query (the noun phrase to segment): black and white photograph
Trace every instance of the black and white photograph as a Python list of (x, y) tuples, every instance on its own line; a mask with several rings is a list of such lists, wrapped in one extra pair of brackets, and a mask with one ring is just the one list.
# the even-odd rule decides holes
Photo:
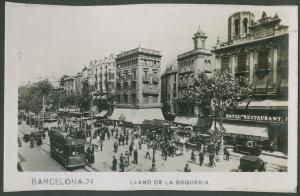
[[(269, 178), (273, 175), (278, 175), (277, 180), (291, 179), (291, 183), (282, 184), (282, 191), (287, 190), (288, 185), (296, 185), (297, 145), (297, 96), (298, 64), (297, 59), (298, 15), (296, 6), (182, 5), (172, 4), (90, 6), (64, 6), (15, 3), (5, 2), (5, 95), (4, 166), (8, 168), (4, 176), (10, 179), (10, 172), (17, 176), (44, 175), (44, 177), (31, 177), (29, 184), (37, 189), (49, 185), (52, 179), (44, 179), (49, 175), (53, 176), (72, 175), (84, 176), (83, 183), (88, 189), (89, 183), (96, 190), (95, 180), (88, 175), (96, 175), (104, 181), (114, 181), (104, 175), (127, 178), (129, 190), (149, 185), (144, 189), (155, 189), (155, 180), (148, 181), (147, 175), (160, 174), (172, 177), (193, 175), (191, 182), (171, 180), (161, 183), (166, 187), (182, 185), (181, 189), (197, 188), (211, 189), (214, 178), (204, 176), (223, 175), (219, 180), (226, 180), (225, 176), (251, 175), (252, 183), (256, 176)], [(274, 190), (281, 189), (274, 183)], [(130, 178), (130, 174), (140, 176)], [(259, 191), (265, 187), (261, 183)], [(111, 189), (103, 185), (102, 189)], [(271, 183), (264, 188), (272, 187)]]

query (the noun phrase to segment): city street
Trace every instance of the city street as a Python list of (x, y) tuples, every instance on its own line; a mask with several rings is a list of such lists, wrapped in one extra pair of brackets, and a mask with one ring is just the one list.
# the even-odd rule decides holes
[[(167, 161), (161, 156), (161, 151), (156, 151), (155, 156), (157, 171), (167, 172), (168, 171), (174, 171), (183, 172), (185, 165), (189, 164), (192, 172), (197, 171), (203, 171), (207, 172), (212, 171), (237, 171), (239, 166), (239, 158), (243, 156), (243, 155), (230, 151), (231, 156), (229, 161), (224, 161), (221, 156), (221, 161), (216, 161), (216, 167), (212, 168), (208, 166), (208, 157), (205, 156), (203, 167), (199, 165), (198, 153), (196, 151), (196, 161), (194, 162), (190, 160), (191, 150), (187, 149), (183, 156), (168, 156)], [(30, 148), (30, 142), (26, 143), (22, 141), (22, 145), (19, 149), (18, 155), (21, 166), (24, 171), (68, 171), (57, 162), (50, 157), (50, 150), (49, 137), (48, 136), (43, 140), (43, 144), (40, 146), (35, 145), (34, 148)], [(113, 144), (116, 140), (113, 138), (107, 139), (107, 136), (103, 144), (103, 151), (100, 151), (100, 148), (95, 150), (95, 163), (92, 165), (77, 169), (71, 170), (78, 172), (108, 172), (112, 171), (112, 165), (113, 155), (118, 159), (118, 170), (119, 168), (119, 158), (121, 153), (125, 154), (126, 151), (129, 151), (129, 145), (120, 145), (117, 153), (113, 153)], [(152, 149), (147, 149), (146, 144), (142, 144), (142, 149), (138, 148), (138, 141), (134, 140), (134, 149), (138, 149), (138, 165), (133, 163), (133, 154), (130, 158), (130, 166), (125, 167), (125, 171), (142, 172), (148, 172), (152, 165), (152, 157), (153, 153)], [(287, 163), (287, 159), (263, 154), (259, 156), (267, 163), (267, 171), (278, 171), (279, 169), (286, 168)], [(23, 123), (19, 125), (19, 134), (21, 138), (24, 133), (34, 129), (29, 127)], [(151, 159), (146, 159), (146, 151), (150, 152)], [(91, 142), (97, 144), (100, 138), (96, 138)], [(86, 141), (90, 141), (88, 137)]]

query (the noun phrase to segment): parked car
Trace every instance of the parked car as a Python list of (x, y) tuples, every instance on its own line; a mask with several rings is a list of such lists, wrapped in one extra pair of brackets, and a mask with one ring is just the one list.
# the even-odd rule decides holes
[(238, 144), (233, 147), (233, 151), (239, 153), (252, 155), (259, 156), (261, 154), (262, 150), (262, 146), (257, 143), (258, 142), (252, 141), (248, 141), (242, 144)]
[(248, 155), (247, 155), (240, 158), (240, 162), (239, 171), (244, 172), (252, 172), (256, 171), (261, 172), (265, 172), (266, 170), (266, 165), (267, 163), (265, 162), (260, 158), (256, 156)]

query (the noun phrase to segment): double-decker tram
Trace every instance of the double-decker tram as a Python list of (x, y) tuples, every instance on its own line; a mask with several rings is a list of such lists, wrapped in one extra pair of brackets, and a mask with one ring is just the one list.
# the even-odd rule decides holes
[(74, 132), (66, 133), (61, 130), (57, 128), (53, 129), (52, 128), (49, 135), (50, 137), (50, 149), (51, 157), (57, 161), (61, 164), (66, 168), (71, 168), (83, 166), (85, 165), (85, 146), (86, 140), (85, 136), (82, 132), (78, 131)]

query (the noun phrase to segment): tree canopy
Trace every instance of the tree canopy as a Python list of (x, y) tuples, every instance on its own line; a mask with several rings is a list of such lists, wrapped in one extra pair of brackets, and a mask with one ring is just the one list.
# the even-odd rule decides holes
[(43, 106), (43, 97), (47, 97), (50, 93), (53, 88), (52, 84), (47, 80), (43, 80), (38, 82), (21, 86), (18, 89), (18, 107), (20, 110), (24, 110), (27, 112), (31, 111), (35, 113), (39, 113), (42, 110)]

